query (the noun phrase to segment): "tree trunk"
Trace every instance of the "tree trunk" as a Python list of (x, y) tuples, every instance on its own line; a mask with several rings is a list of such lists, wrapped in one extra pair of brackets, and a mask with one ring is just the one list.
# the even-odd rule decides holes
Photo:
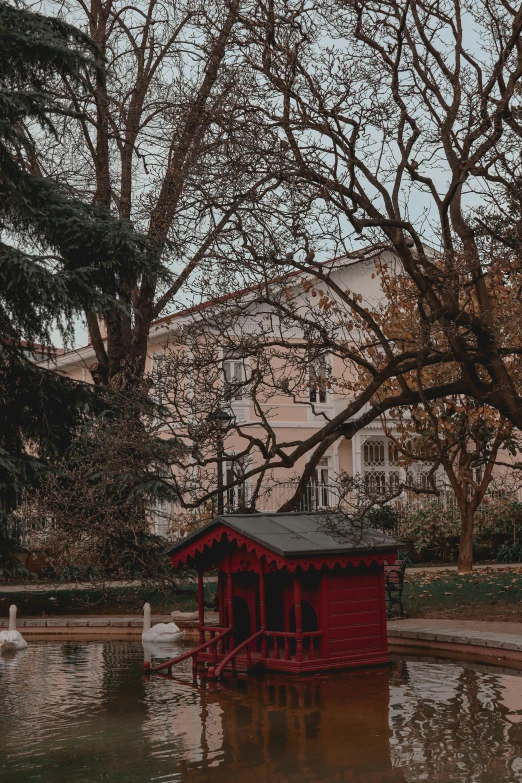
[(462, 526), (459, 544), (458, 569), (458, 573), (466, 573), (471, 571), (473, 567), (473, 543), (474, 521), (474, 510), (468, 502), (460, 508)]

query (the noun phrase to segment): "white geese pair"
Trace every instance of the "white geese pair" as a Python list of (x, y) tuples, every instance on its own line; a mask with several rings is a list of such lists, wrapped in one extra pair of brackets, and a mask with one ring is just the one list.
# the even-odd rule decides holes
[(9, 626), (7, 631), (0, 631), (0, 654), (7, 652), (14, 652), (27, 648), (27, 643), (19, 631), (16, 630), (16, 616), (17, 610), (16, 605), (11, 605), (9, 612)]
[(180, 630), (178, 626), (173, 622), (167, 623), (159, 623), (151, 627), (151, 609), (150, 604), (146, 603), (143, 608), (143, 626), (142, 641), (146, 644), (169, 644), (182, 640), (186, 632)]

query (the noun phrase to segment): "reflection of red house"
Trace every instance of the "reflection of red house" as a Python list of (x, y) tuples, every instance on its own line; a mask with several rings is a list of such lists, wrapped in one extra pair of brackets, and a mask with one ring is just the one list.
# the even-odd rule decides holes
[[(383, 562), (393, 562), (396, 556), (396, 541), (375, 530), (335, 532), (335, 514), (257, 514), (220, 516), (169, 549), (175, 569), (185, 564), (197, 570), (199, 583), (200, 646), (191, 652), (194, 667), (206, 663), (209, 676), (219, 676), (227, 666), (246, 670), (262, 662), (266, 669), (297, 672), (344, 668), (388, 662)], [(203, 573), (210, 570), (218, 571), (219, 626), (204, 627)]]

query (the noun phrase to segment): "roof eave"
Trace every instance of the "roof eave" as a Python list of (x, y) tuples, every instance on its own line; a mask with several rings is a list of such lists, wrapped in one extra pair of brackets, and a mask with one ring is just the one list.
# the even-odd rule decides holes
[[(200, 528), (174, 544), (166, 550), (165, 554), (171, 556), (177, 551), (182, 549), (189, 543), (196, 540), (217, 525), (222, 524), (232, 529), (241, 535), (283, 557), (288, 558), (324, 557), (346, 555), (346, 556), (374, 552), (392, 551), (403, 545), (399, 542), (387, 542), (365, 547), (342, 547), (320, 551), (314, 550), (285, 551), (273, 545), (268, 546), (266, 542), (239, 527), (234, 526), (229, 517), (218, 516)], [(262, 516), (263, 512), (257, 512)]]

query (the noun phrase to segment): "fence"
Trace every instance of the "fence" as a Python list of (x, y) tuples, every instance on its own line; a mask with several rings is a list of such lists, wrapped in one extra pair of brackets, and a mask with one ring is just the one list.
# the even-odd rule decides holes
[[(151, 526), (155, 534), (172, 541), (177, 540), (214, 517), (217, 512), (216, 502), (196, 509), (186, 509), (177, 503), (159, 501), (150, 511)], [(338, 483), (310, 482), (306, 489), (298, 510), (311, 512), (334, 509), (354, 510), (371, 504), (371, 494), (365, 487), (364, 481), (351, 489)], [(445, 512), (453, 520), (459, 518), (458, 505), (453, 491), (445, 486), (439, 487), (439, 496), (419, 493), (407, 488), (396, 495), (397, 486), (380, 485), (374, 499), (377, 505), (388, 504), (399, 511), (408, 513), (433, 508)], [(255, 511), (275, 512), (294, 496), (298, 486), (296, 481), (266, 484), (255, 503)], [(492, 514), (498, 514), (498, 504), (520, 501), (520, 490), (492, 485), (479, 509), (480, 521), (487, 523)], [(32, 548), (41, 545), (45, 536), (47, 522), (35, 518), (34, 522), (12, 523), (9, 532), (21, 546)], [(225, 494), (224, 503), (225, 513), (239, 512), (245, 510), (252, 511), (252, 497), (248, 487)]]
[[(374, 501), (376, 505), (389, 505), (402, 513), (433, 509), (447, 513), (452, 520), (458, 520), (460, 515), (456, 498), (451, 488), (444, 485), (438, 487), (438, 495), (424, 493), (407, 487), (401, 490), (395, 483), (388, 485), (380, 484), (377, 491), (362, 480), (350, 489), (350, 485), (343, 486), (339, 483), (328, 483), (312, 482), (308, 484), (298, 510), (306, 512), (340, 509), (347, 512), (371, 506)], [(298, 485), (296, 481), (266, 484), (255, 503), (255, 510), (251, 504), (252, 496), (247, 488), (235, 493), (225, 493), (224, 504), (225, 513), (237, 513), (245, 510), (272, 513), (277, 511), (294, 496)], [(188, 510), (175, 503), (169, 503), (153, 512), (155, 532), (171, 540), (177, 540), (190, 530), (213, 518), (217, 512), (215, 503), (203, 509)], [(492, 514), (498, 514), (498, 504), (521, 500), (519, 489), (505, 488), (492, 485), (478, 510), (479, 521), (486, 523)]]

